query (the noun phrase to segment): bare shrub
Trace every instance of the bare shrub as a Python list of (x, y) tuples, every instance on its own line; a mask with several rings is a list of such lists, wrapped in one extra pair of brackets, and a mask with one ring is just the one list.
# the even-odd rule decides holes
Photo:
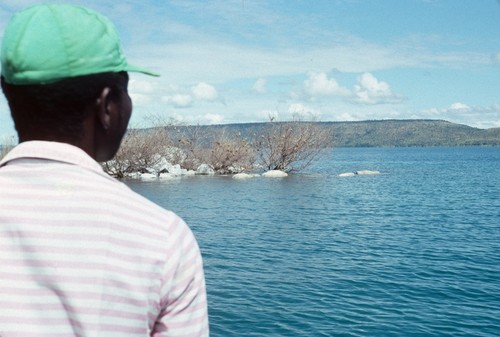
[(123, 140), (120, 148), (114, 159), (102, 164), (105, 171), (109, 174), (116, 177), (121, 178), (135, 172), (147, 172), (149, 168), (153, 167), (159, 163), (170, 142), (168, 135), (163, 128), (156, 128), (144, 130), (128, 130)]
[(324, 126), (316, 122), (309, 122), (294, 121), (290, 122), (270, 122), (261, 134), (256, 136), (254, 144), (258, 154), (258, 159), (261, 164), (269, 170), (281, 170), (289, 173), (302, 170), (309, 166), (315, 160), (319, 158), (321, 150), (332, 145), (333, 137), (331, 128)]
[(255, 161), (255, 152), (251, 144), (246, 140), (242, 138), (240, 134), (229, 134), (226, 129), (224, 129), (216, 135), (215, 135), (210, 148), (207, 163), (212, 166), (215, 172), (220, 174), (237, 173), (241, 172), (252, 167)]
[(201, 164), (206, 162), (208, 150), (207, 147), (207, 142), (208, 136), (207, 129), (199, 125), (194, 125), (190, 126), (181, 126), (173, 127), (172, 136), (175, 140), (173, 142), (177, 148), (181, 150), (183, 154), (183, 158), (178, 158), (182, 160), (178, 163), (184, 168), (190, 170), (196, 170)]
[(11, 149), (15, 147), (16, 141), (15, 142), (15, 137), (5, 137), (1, 144), (0, 145), (0, 159), (2, 159)]
[(238, 133), (230, 133), (226, 128), (199, 126), (182, 126), (170, 121), (170, 125), (157, 126), (149, 129), (133, 129), (128, 131), (117, 154), (114, 159), (103, 164), (104, 170), (109, 174), (119, 178), (138, 172), (142, 173), (151, 172), (159, 173), (165, 164), (178, 165), (187, 170), (197, 170), (201, 164), (209, 164), (217, 174), (237, 173), (253, 168), (256, 163), (270, 170), (281, 170), (289, 173), (299, 171), (309, 166), (314, 160), (318, 158), (325, 147), (330, 147), (332, 143), (332, 133), (331, 128), (316, 122), (303, 122), (299, 121), (287, 122), (269, 122), (263, 130), (259, 130), (252, 141), (248, 141)]

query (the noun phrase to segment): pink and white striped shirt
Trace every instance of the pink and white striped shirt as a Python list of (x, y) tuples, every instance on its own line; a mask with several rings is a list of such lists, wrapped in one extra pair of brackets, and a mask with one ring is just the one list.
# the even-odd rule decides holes
[(127, 186), (108, 176), (95, 161), (79, 148), (63, 143), (33, 141), (19, 144), (0, 163), (0, 337), (35, 336), (61, 337), (66, 336), (209, 336), (205, 283), (201, 255), (195, 238), (183, 220), (130, 190)]

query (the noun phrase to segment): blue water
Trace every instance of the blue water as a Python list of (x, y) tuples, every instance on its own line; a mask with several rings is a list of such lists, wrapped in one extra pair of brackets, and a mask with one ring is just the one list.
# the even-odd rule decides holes
[[(257, 178), (245, 181), (234, 180), (229, 177), (188, 177), (173, 181), (155, 182), (127, 182), (133, 189), (180, 215), (189, 223), (198, 239), (204, 258), (209, 301), (211, 336), (500, 336), (500, 148), (492, 148), (439, 148), (337, 149), (327, 151), (324, 158), (306, 171), (283, 179)], [(364, 169), (379, 170), (383, 174), (370, 176), (338, 177), (339, 173)]]

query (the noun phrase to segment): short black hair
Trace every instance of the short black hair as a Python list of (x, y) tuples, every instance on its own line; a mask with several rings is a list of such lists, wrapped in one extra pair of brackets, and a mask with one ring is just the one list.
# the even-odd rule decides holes
[(83, 124), (89, 105), (94, 104), (104, 88), (109, 87), (111, 91), (109, 96), (111, 100), (119, 99), (122, 94), (127, 92), (128, 78), (127, 72), (106, 72), (63, 79), (54, 83), (39, 85), (18, 85), (8, 84), (1, 76), (1, 86), (9, 105), (16, 129), (19, 135), (40, 134), (48, 134), (54, 137), (77, 141), (83, 138)]

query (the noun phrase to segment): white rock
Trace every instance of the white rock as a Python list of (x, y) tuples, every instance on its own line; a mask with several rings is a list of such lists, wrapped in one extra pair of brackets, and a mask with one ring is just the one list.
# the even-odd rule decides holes
[(159, 157), (159, 155), (157, 155), (156, 157), (155, 155), (155, 160), (157, 160), (156, 164), (151, 167), (151, 169), (152, 169), (156, 172), (168, 171), (170, 167), (172, 167), (171, 163), (169, 163), (165, 157)]
[(136, 179), (140, 179), (141, 177), (141, 173), (137, 172), (132, 172), (134, 173), (131, 173), (127, 176), (130, 178)]
[(179, 164), (177, 164), (172, 166), (168, 169), (168, 173), (172, 174), (173, 175), (181, 175), (183, 174), (183, 170), (187, 172), (187, 170), (181, 168)]
[(285, 172), (278, 170), (271, 170), (262, 174), (262, 176), (266, 177), (279, 178), (288, 176), (289, 175)]
[(152, 179), (156, 179), (158, 176), (156, 174), (150, 173), (142, 173), (140, 176), (141, 179), (149, 180)]
[(252, 178), (254, 177), (261, 176), (258, 174), (252, 174), (242, 173), (238, 173), (234, 175), (233, 174), (232, 178), (235, 179), (239, 180)]
[(202, 164), (197, 168), (196, 173), (196, 174), (201, 175), (214, 175), (215, 173), (213, 169), (210, 165), (206, 164)]
[(359, 170), (361, 171), (348, 172), (339, 174), (338, 176), (341, 177), (351, 177), (357, 175), (371, 175), (380, 174), (380, 171), (364, 170)]
[(380, 174), (380, 171), (365, 170), (362, 170), (358, 171), (353, 172), (358, 175), (369, 175)]
[(341, 177), (350, 177), (355, 176), (355, 173), (353, 172), (345, 172), (347, 173), (342, 173), (337, 176)]
[(180, 178), (179, 176), (168, 173), (162, 173), (159, 175), (159, 179), (165, 180), (174, 179)]

